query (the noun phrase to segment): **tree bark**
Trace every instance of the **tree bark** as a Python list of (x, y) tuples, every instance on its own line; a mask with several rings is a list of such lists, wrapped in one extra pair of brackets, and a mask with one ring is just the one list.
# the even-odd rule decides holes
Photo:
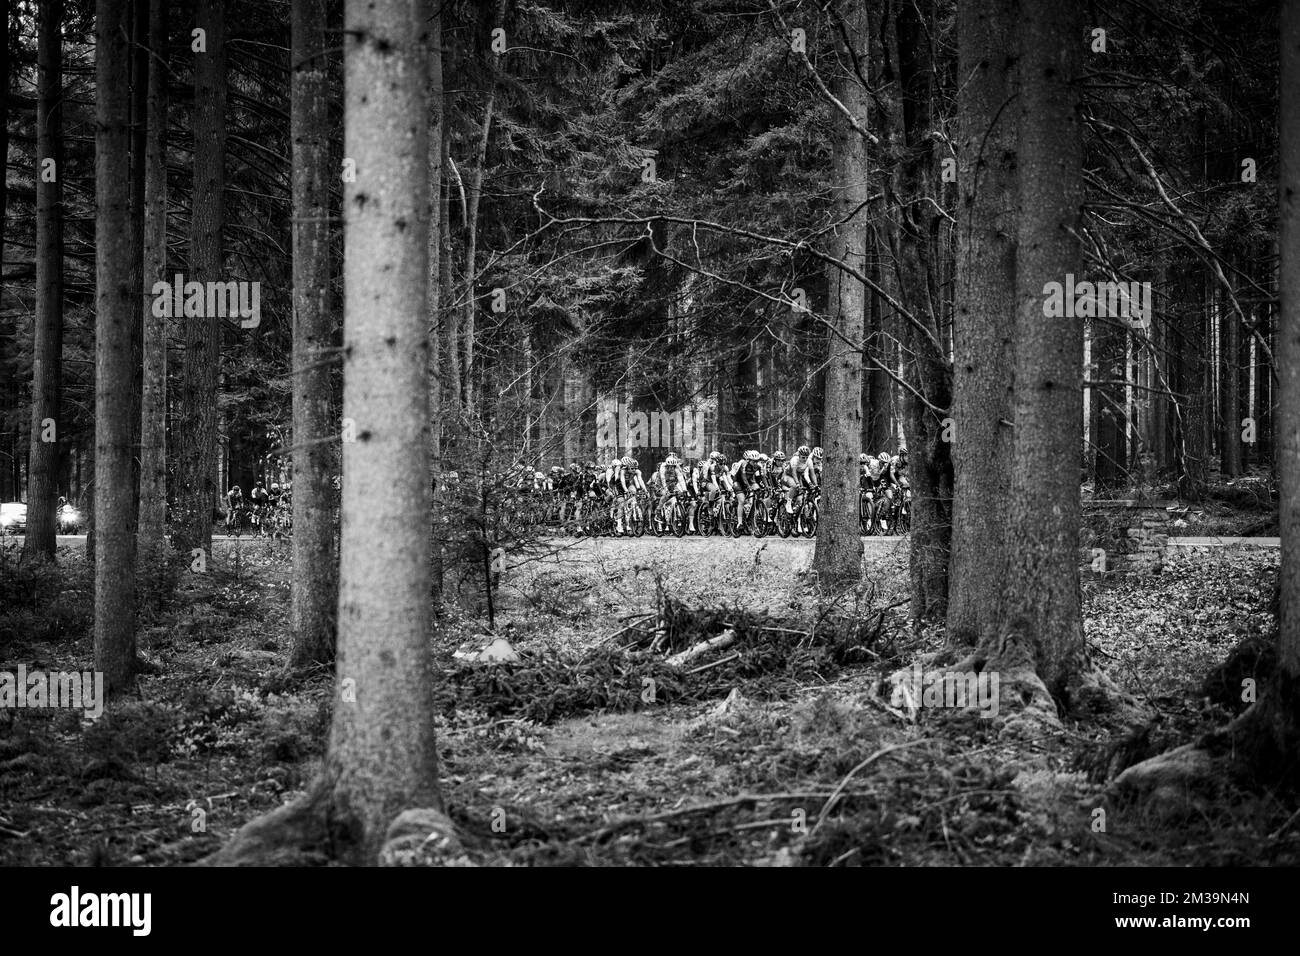
[(429, 47), (429, 73), (430, 79), (428, 172), (429, 206), (427, 308), (428, 315), (430, 358), (429, 406), (431, 479), (433, 490), (431, 510), (431, 589), (437, 610), (441, 598), (443, 582), (443, 557), (440, 530), (442, 514), (441, 466), (442, 462), (443, 419), (442, 410), (445, 381), (440, 343), (443, 335), (442, 240), (443, 217), (447, 207), (442, 198), (443, 182), (443, 159), (446, 148), (445, 96), (442, 48), (442, 7), (439, 3), (430, 15)]
[[(24, 547), (24, 556), (54, 559), (56, 547), (58, 449), (66, 426), (61, 414), (61, 367), (63, 330), (62, 281), (62, 191), (63, 161), (62, 138), (62, 0), (50, 0), (38, 8), (38, 69), (36, 215), (36, 316), (34, 327), (32, 402), (27, 526)], [(49, 176), (43, 165), (47, 159), (54, 162)]]
[(959, 143), (959, 197), (954, 328), (953, 421), (954, 502), (947, 636), (950, 646), (972, 645), (996, 627), (996, 607), (1005, 555), (1002, 503), (1006, 501), (1011, 443), (1012, 394), (1013, 314), (1016, 291), (1016, 129), (1015, 116), (1017, 4), (1012, 0), (972, 0), (958, 8)]
[(132, 269), (139, 246), (139, 219), (131, 214), (129, 50), (130, 4), (127, 0), (97, 0), (96, 15), (96, 415), (94, 668), (104, 674), (105, 693), (116, 696), (128, 687), (136, 666), (135, 631), (135, 539), (132, 436), (141, 411), (133, 399), (133, 327), (140, 323), (139, 293), (132, 283), (139, 275)]
[[(140, 470), (139, 526), (138, 537), (142, 550), (164, 543), (167, 484), (166, 458), (167, 378), (169, 319), (153, 315), (152, 296), (145, 296), (143, 311), (143, 367)], [(144, 290), (151, 290), (156, 282), (167, 281), (167, 202), (166, 162), (167, 98), (167, 5), (165, 0), (149, 0), (149, 44), (152, 52), (148, 64), (147, 137), (145, 152), (145, 181), (143, 258)]]
[(1242, 473), (1242, 465), (1240, 371), (1240, 348), (1239, 319), (1230, 308), (1226, 307), (1220, 311), (1220, 358), (1221, 366), (1220, 387), (1221, 413), (1220, 448), (1222, 477), (1227, 478), (1236, 478)]
[(330, 237), (329, 60), (327, 37), (330, 21), (328, 0), (294, 0), (291, 12), (291, 136), (293, 155), (293, 371), (293, 568), (290, 618), (293, 632), (292, 667), (301, 668), (333, 660), (337, 598), (337, 560), (334, 549), (332, 468), (335, 427), (331, 405)]
[(1021, 7), (1022, 43), (1019, 150), (1021, 187), (1018, 243), (1014, 437), (1010, 496), (1004, 511), (1008, 540), (1017, 543), (1008, 555), (1002, 601), (1002, 625), (995, 641), (985, 641), (985, 668), (1002, 672), (1003, 687), (1028, 681), (1035, 673), (1055, 699), (1070, 707), (1085, 662), (1078, 573), (1079, 498), (1083, 325), (1081, 317), (1045, 317), (1046, 283), (1064, 283), (1066, 274), (1079, 271), (1082, 186), (1082, 123), (1076, 84), (1082, 71), (1082, 8), (1071, 4), (1055, 3)]
[(1277, 346), (1277, 371), (1280, 390), (1275, 420), (1280, 468), (1279, 517), (1281, 540), (1281, 565), (1278, 582), (1279, 600), (1278, 671), (1260, 703), (1270, 708), (1271, 726), (1264, 733), (1282, 754), (1262, 754), (1280, 764), (1279, 755), (1295, 768), (1297, 729), (1300, 725), (1300, 207), (1300, 96), (1296, 92), (1300, 84), (1300, 6), (1286, 2), (1280, 14), (1281, 52), (1279, 128), (1279, 304)]
[[(927, 324), (937, 340), (942, 341), (939, 266), (939, 219), (934, 205), (923, 200), (935, 196), (937, 163), (932, 147), (934, 65), (930, 46), (934, 32), (934, 6), (932, 0), (918, 0), (897, 8), (895, 33), (902, 95), (901, 128), (906, 150), (898, 169), (896, 195), (913, 198), (899, 214), (893, 259), (898, 265), (900, 299), (909, 311)], [(912, 388), (903, 392), (903, 424), (909, 451), (909, 479), (913, 492), (910, 567), (912, 617), (917, 622), (943, 621), (948, 608), (948, 576), (951, 542), (953, 479), (951, 445), (943, 440), (942, 416), (919, 398), (917, 393), (938, 409), (948, 409), (952, 396), (952, 376), (946, 357), (909, 323), (902, 323), (905, 330), (904, 378)]]
[(429, 509), (427, 284), (428, 280), (428, 9), (424, 0), (347, 0), (345, 38), (345, 155), (356, 160), (357, 182), (345, 184), (344, 416), (356, 422), (356, 441), (344, 444), (337, 678), (341, 692), (335, 707), (325, 774), (331, 788), (331, 819), (342, 822), (354, 861), (374, 862), (390, 821), (404, 808), (440, 806), (427, 640), (429, 636), (429, 535), (427, 522), (410, 518)]
[[(226, 83), (224, 41), (224, 0), (198, 0), (195, 24), (206, 31), (206, 52), (195, 52), (193, 130), (195, 147), (194, 151), (189, 280), (204, 282), (221, 280), (223, 271), (224, 181)], [(174, 523), (180, 526), (174, 539), (185, 551), (197, 548), (210, 552), (215, 489), (213, 484), (217, 446), (217, 393), (223, 320), (205, 312), (204, 316), (183, 318), (185, 345), (181, 414), (177, 429), (180, 447), (178, 505)]]
[[(862, 350), (866, 301), (864, 284), (833, 265), (827, 267), (828, 311), (833, 328), (827, 330), (828, 361), (826, 367), (822, 444), (825, 454), (818, 527), (812, 565), (821, 582), (834, 584), (855, 581), (861, 572), (862, 546), (858, 519), (859, 459), (862, 422)], [(861, 272), (867, 263), (869, 185), (871, 176), (866, 140), (843, 115), (835, 114), (832, 136), (833, 190), (832, 216), (837, 224), (830, 233), (828, 253)], [(844, 69), (835, 79), (837, 97), (860, 124), (867, 121), (869, 96), (864, 84), (851, 70)], [(846, 7), (843, 24), (845, 44), (852, 44), (850, 60), (866, 61), (868, 54), (867, 8), (862, 3)]]

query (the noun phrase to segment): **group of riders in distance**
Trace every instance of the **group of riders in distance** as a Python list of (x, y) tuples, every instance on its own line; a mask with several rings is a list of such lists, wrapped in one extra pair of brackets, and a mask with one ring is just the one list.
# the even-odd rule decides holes
[[(802, 446), (790, 457), (780, 450), (770, 456), (755, 450), (746, 451), (733, 464), (718, 450), (690, 465), (671, 453), (645, 481), (638, 460), (628, 455), (599, 466), (592, 462), (550, 467), (549, 474), (518, 464), (508, 482), (516, 493), (511, 518), (530, 525), (552, 525), (570, 534), (640, 536), (648, 530), (655, 535), (750, 535), (814, 536), (817, 529), (823, 449)], [(901, 447), (898, 454), (860, 455), (859, 528), (863, 535), (904, 533), (909, 530), (911, 494), (906, 476), (907, 450)]]
[(236, 537), (249, 532), (254, 536), (288, 537), (292, 530), (292, 507), (291, 492), (287, 484), (283, 489), (279, 483), (272, 483), (268, 490), (259, 480), (246, 497), (239, 485), (234, 485), (226, 494), (227, 506), (225, 520), (228, 534)]

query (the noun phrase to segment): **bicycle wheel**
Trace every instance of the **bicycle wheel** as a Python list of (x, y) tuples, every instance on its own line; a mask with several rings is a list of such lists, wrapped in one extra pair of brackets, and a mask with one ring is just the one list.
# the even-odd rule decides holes
[(687, 524), (685, 512), (680, 503), (674, 500), (670, 507), (670, 523), (671, 529), (674, 535), (679, 538), (683, 537), (686, 531)]
[(777, 533), (783, 538), (789, 538), (792, 534), (795, 518), (786, 508), (786, 501), (778, 499), (775, 512), (774, 521)]
[(629, 527), (632, 535), (636, 537), (642, 537), (646, 529), (646, 512), (642, 502), (639, 498), (634, 500), (631, 506), (630, 523)]
[(878, 534), (884, 536), (894, 535), (896, 531), (896, 513), (892, 498), (888, 495), (884, 495), (876, 502), (875, 523)]
[(733, 506), (735, 509), (735, 518), (732, 524), (731, 531), (731, 536), (737, 538), (743, 535), (747, 529), (747, 523), (750, 513), (752, 513), (752, 503), (746, 503), (750, 506), (743, 514), (738, 501)]
[(756, 538), (760, 538), (766, 535), (768, 519), (767, 512), (767, 502), (759, 500), (750, 508), (749, 521), (749, 533)]
[(816, 500), (805, 502), (801, 512), (801, 518), (802, 532), (805, 537), (810, 538), (815, 537), (817, 531), (818, 521), (818, 510)]
[(860, 491), (859, 498), (859, 521), (860, 535), (867, 536), (874, 534), (874, 527), (871, 497), (864, 491)]

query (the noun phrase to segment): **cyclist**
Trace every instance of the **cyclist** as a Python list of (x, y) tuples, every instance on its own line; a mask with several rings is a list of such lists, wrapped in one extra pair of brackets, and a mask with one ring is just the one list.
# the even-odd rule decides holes
[(809, 469), (811, 454), (810, 447), (801, 444), (793, 456), (786, 462), (781, 475), (781, 481), (785, 491), (786, 502), (785, 506), (787, 514), (794, 514), (794, 505), (799, 489), (808, 487), (808, 480), (807, 473)]
[(871, 466), (872, 458), (868, 453), (864, 452), (859, 455), (860, 475), (860, 490), (865, 491), (873, 490), (875, 481), (875, 477)]
[(815, 493), (819, 489), (823, 463), (824, 455), (823, 449), (819, 446), (813, 448), (807, 471), (807, 477), (810, 490)]
[(617, 497), (618, 503), (617, 531), (622, 534), (627, 505), (631, 497), (639, 493), (645, 494), (647, 490), (639, 468), (639, 461), (629, 456), (625, 456), (619, 463), (619, 467), (612, 490)]
[(244, 507), (244, 499), (242, 491), (239, 485), (234, 485), (226, 494), (228, 505), (226, 521), (227, 528), (233, 527), (237, 521), (237, 512)]
[(745, 520), (747, 501), (752, 506), (756, 501), (760, 490), (761, 476), (759, 453), (755, 450), (747, 450), (730, 470), (730, 482), (734, 488), (737, 500), (736, 520), (738, 525)]
[(681, 461), (674, 453), (670, 453), (666, 459), (661, 463), (657, 471), (657, 475), (660, 480), (661, 495), (658, 507), (663, 508), (671, 497), (685, 494), (686, 488), (685, 476)]

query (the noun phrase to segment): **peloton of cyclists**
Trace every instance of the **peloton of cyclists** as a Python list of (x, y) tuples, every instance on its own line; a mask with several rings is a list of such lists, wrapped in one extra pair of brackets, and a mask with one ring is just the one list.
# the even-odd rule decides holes
[[(816, 498), (819, 492), (825, 456), (822, 448), (800, 445), (790, 457), (778, 449), (770, 456), (755, 449), (745, 450), (733, 464), (718, 450), (688, 463), (672, 452), (646, 477), (641, 471), (639, 461), (629, 455), (597, 461), (574, 460), (566, 467), (557, 464), (544, 471), (516, 461), (503, 476), (506, 486), (520, 496), (559, 497), (608, 505), (618, 533), (627, 530), (627, 507), (633, 496), (645, 496), (650, 517), (677, 496), (690, 517), (689, 531), (695, 534), (697, 515), (701, 521), (722, 496), (735, 496), (737, 522), (743, 522), (759, 501), (780, 500), (787, 514), (793, 514), (800, 498)], [(898, 495), (905, 486), (907, 450), (901, 447), (897, 455), (860, 453), (859, 488), (873, 493), (891, 489)], [(268, 493), (259, 482), (250, 495), (255, 508), (261, 503), (287, 502), (287, 493), (274, 484)], [(232, 504), (243, 497), (237, 486), (227, 495)]]

